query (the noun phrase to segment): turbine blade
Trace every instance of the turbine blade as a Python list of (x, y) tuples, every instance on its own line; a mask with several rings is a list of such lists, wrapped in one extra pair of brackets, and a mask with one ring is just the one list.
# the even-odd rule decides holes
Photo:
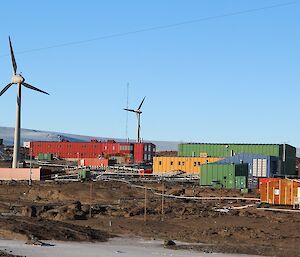
[(132, 112), (137, 112), (135, 110), (131, 109), (124, 108), (124, 110)]
[(13, 85), (13, 83), (9, 83), (0, 93), (0, 97), (1, 96), (8, 90), (11, 85)]
[(141, 110), (140, 109), (142, 106), (145, 99), (145, 97), (144, 97), (140, 105), (137, 110)]
[(34, 87), (31, 85), (27, 83), (23, 82), (22, 85), (30, 89), (43, 93), (48, 95), (50, 94), (46, 92), (35, 87)]
[(9, 40), (10, 50), (12, 63), (14, 74), (16, 74), (17, 70), (17, 66), (13, 50), (10, 38), (9, 36)]

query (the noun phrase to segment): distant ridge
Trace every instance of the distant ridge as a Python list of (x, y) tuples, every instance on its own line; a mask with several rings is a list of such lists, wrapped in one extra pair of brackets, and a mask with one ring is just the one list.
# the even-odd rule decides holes
[[(126, 140), (118, 138), (99, 137), (87, 136), (71, 134), (56, 132), (43, 131), (30, 129), (21, 129), (21, 143), (23, 146), (23, 142), (30, 141), (59, 141), (63, 139), (75, 142), (80, 142), (89, 141), (92, 139), (103, 140), (101, 141), (108, 140), (113, 140), (123, 142)], [(163, 141), (143, 140), (146, 142), (150, 142), (154, 143), (157, 147), (157, 151), (177, 151), (179, 142)], [(0, 127), (0, 138), (3, 138), (5, 145), (13, 145), (14, 137), (14, 128), (8, 127)]]

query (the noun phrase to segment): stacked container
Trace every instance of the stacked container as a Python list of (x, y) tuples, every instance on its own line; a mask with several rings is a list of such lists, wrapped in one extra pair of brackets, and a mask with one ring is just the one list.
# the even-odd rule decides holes
[(196, 157), (205, 154), (209, 157), (229, 157), (244, 153), (245, 154), (258, 154), (277, 157), (278, 159), (278, 167), (277, 174), (275, 174), (279, 176), (286, 175), (296, 176), (296, 148), (287, 144), (222, 144), (192, 143), (187, 144), (180, 144), (179, 147), (178, 156), (192, 157)]
[(219, 188), (225, 188), (234, 189), (234, 188), (238, 189), (247, 188), (248, 168), (248, 164), (224, 164), (212, 163), (206, 164), (201, 166), (200, 179), (200, 186), (211, 186)]

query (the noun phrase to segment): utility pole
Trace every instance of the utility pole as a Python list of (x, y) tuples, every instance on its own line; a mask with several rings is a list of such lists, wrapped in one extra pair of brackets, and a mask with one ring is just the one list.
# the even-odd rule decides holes
[(145, 186), (145, 190), (144, 195), (145, 193), (144, 200), (144, 221), (146, 224), (147, 218), (147, 189)]
[(32, 186), (32, 148), (30, 145), (30, 167), (29, 182), (29, 186)]
[(90, 206), (89, 215), (91, 219), (92, 217), (92, 208), (93, 194), (93, 183), (91, 180), (90, 185)]
[(162, 178), (162, 191), (161, 206), (161, 221), (164, 221), (164, 193), (165, 189), (164, 186), (164, 182)]

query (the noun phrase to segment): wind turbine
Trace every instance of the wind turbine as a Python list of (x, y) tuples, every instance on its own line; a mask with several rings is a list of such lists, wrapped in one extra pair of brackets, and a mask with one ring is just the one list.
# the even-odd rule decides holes
[(140, 132), (140, 116), (142, 113), (141, 108), (145, 99), (145, 97), (144, 97), (138, 108), (136, 110), (132, 109), (130, 109), (124, 108), (124, 110), (131, 112), (132, 112), (136, 113), (137, 117), (137, 143), (141, 143)]
[(13, 72), (12, 78), (10, 83), (0, 92), (0, 96), (2, 96), (13, 84), (17, 84), (17, 92), (16, 113), (16, 123), (14, 137), (14, 146), (13, 161), (12, 168), (18, 168), (19, 159), (20, 141), (20, 129), (21, 117), (20, 119), (21, 113), (21, 87), (23, 86), (30, 89), (49, 95), (48, 93), (37, 88), (27, 83), (25, 83), (25, 79), (24, 78), (21, 74), (17, 74), (17, 64), (15, 59), (10, 37), (9, 38), (10, 52), (11, 56)]

